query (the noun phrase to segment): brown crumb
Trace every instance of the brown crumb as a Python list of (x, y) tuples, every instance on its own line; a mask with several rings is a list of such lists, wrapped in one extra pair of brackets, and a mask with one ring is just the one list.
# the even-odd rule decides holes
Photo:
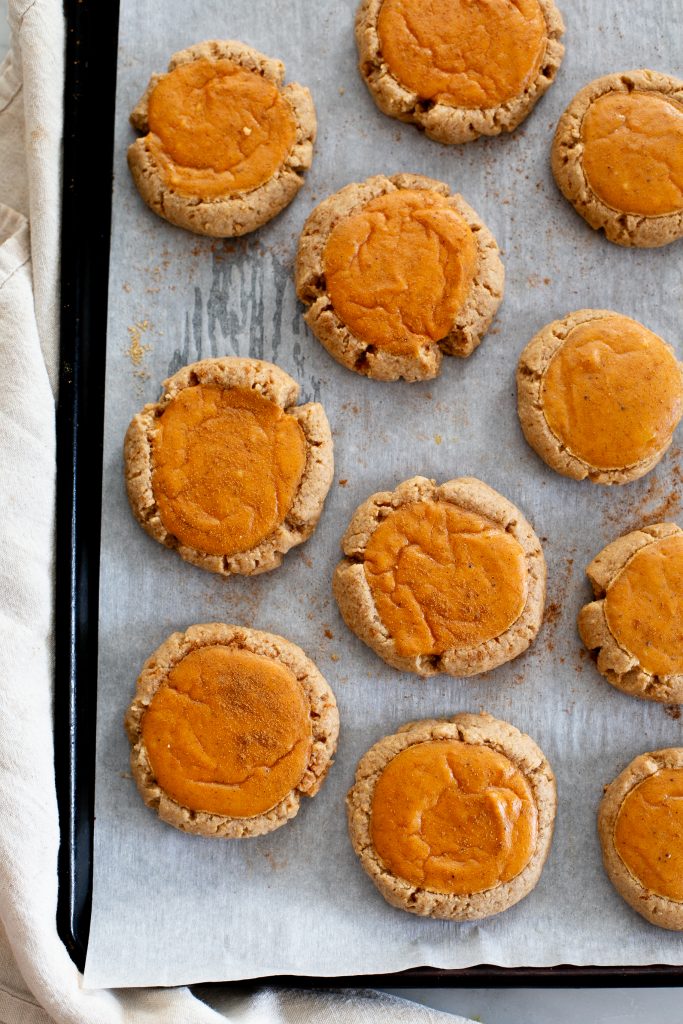
[(141, 344), (141, 336), (148, 331), (150, 327), (149, 320), (145, 320), (137, 322), (127, 328), (128, 333), (130, 340), (129, 346), (124, 353), (131, 361), (134, 366), (139, 367), (145, 355), (151, 348), (151, 344)]
[(553, 624), (557, 622), (561, 614), (561, 605), (557, 602), (553, 602), (547, 605), (544, 614), (544, 622), (547, 623)]
[(339, 486), (343, 487), (347, 487), (348, 481), (345, 477), (344, 479), (340, 479), (338, 482)]
[(681, 716), (681, 709), (680, 705), (673, 704), (664, 706), (664, 711), (667, 716), (673, 720), (678, 720)]
[(327, 628), (324, 630), (324, 634), (326, 638), (331, 640), (334, 639), (334, 635), (332, 631)]
[(331, 654), (330, 657), (330, 659), (334, 662), (338, 662), (339, 660), (339, 655), (335, 654)]

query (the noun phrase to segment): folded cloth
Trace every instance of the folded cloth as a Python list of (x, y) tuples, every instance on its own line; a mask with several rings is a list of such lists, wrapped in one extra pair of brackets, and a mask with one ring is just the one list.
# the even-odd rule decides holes
[(311, 992), (266, 990), (242, 995), (212, 986), (199, 997), (189, 989), (86, 991), (56, 932), (58, 822), (53, 769), (52, 720), (52, 635), (55, 450), (54, 418), (58, 363), (60, 180), (64, 24), (60, 0), (9, 0), (14, 47), (0, 69), (0, 467), (0, 507), (3, 512), (0, 551), (0, 922), (0, 1020), (9, 1024), (42, 1024), (51, 1020), (73, 1024), (162, 1021), (166, 1024), (233, 1021), (242, 1024), (323, 1024), (327, 1022), (428, 1022), (462, 1020), (375, 992)]

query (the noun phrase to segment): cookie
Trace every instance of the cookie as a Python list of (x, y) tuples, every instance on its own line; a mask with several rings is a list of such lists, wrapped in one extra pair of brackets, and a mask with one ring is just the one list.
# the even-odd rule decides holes
[(418, 175), (401, 174), (390, 177), (379, 175), (345, 187), (319, 204), (307, 219), (299, 241), (296, 265), (297, 296), (308, 307), (304, 318), (316, 337), (336, 360), (349, 369), (377, 380), (426, 380), (438, 375), (443, 354), (467, 357), (477, 347), (493, 319), (503, 297), (504, 271), (496, 241), (475, 212), (444, 183)]
[(138, 679), (136, 693), (124, 719), (131, 746), (131, 771), (143, 800), (164, 821), (185, 832), (227, 838), (247, 838), (275, 830), (297, 814), (302, 796), (313, 797), (319, 790), (330, 767), (336, 749), (339, 721), (335, 697), (322, 675), (299, 647), (279, 636), (237, 626), (215, 623), (191, 626), (185, 633), (173, 633), (147, 660)]
[(558, 473), (579, 480), (587, 479), (600, 484), (625, 484), (646, 474), (658, 463), (671, 444), (673, 434), (683, 414), (683, 381), (681, 366), (669, 345), (638, 322), (609, 310), (582, 309), (543, 327), (522, 351), (517, 370), (518, 411), (524, 437), (541, 458)]
[(256, 359), (227, 357), (203, 360), (185, 367), (164, 382), (161, 400), (145, 406), (128, 427), (124, 448), (126, 484), (132, 512), (149, 535), (198, 567), (224, 575), (254, 575), (278, 567), (285, 553), (308, 538), (316, 527), (333, 475), (333, 449), (329, 424), (321, 404), (296, 405), (300, 389), (294, 380), (277, 366)]
[(198, 43), (171, 56), (167, 74), (154, 74), (130, 118), (133, 127), (142, 134), (128, 149), (128, 164), (141, 197), (154, 212), (176, 226), (210, 237), (238, 237), (261, 227), (287, 206), (302, 186), (304, 172), (310, 167), (316, 131), (316, 115), (309, 90), (297, 84), (284, 85), (285, 64), (267, 57), (241, 42), (215, 40)]
[(607, 75), (591, 82), (578, 92), (559, 121), (552, 146), (552, 168), (555, 179), (562, 193), (593, 229), (603, 229), (608, 240), (621, 246), (658, 247), (683, 237), (683, 80), (651, 70), (641, 69)]
[(669, 748), (643, 754), (635, 758), (628, 766), (606, 789), (598, 814), (598, 831), (602, 849), (604, 867), (614, 887), (629, 905), (650, 923), (669, 930), (683, 931), (683, 748)]
[(426, 677), (443, 672), (455, 676), (470, 676), (491, 670), (525, 652), (541, 626), (545, 594), (545, 561), (538, 538), (519, 510), (493, 489), (475, 478), (458, 478), (439, 485), (421, 476), (402, 482), (393, 492), (375, 493), (357, 509), (341, 543), (345, 558), (337, 565), (332, 586), (342, 617), (349, 628), (390, 666)]
[(586, 647), (596, 655), (598, 670), (613, 686), (633, 696), (666, 703), (683, 703), (683, 531), (674, 523), (661, 523), (628, 533), (605, 547), (588, 566), (586, 571), (596, 599), (581, 609), (578, 620), (579, 633)]
[(463, 921), (479, 920), (504, 911), (524, 898), (537, 884), (550, 849), (556, 810), (555, 778), (546, 757), (532, 739), (509, 724), (487, 715), (462, 713), (449, 720), (426, 720), (407, 724), (396, 733), (377, 742), (361, 759), (346, 803), (351, 841), (360, 863), (387, 902), (417, 915)]
[(418, 125), (429, 137), (441, 143), (456, 144), (515, 130), (554, 81), (565, 50), (560, 40), (565, 28), (560, 13), (552, 0), (436, 0), (426, 5), (422, 0), (361, 0), (356, 17), (356, 37), (359, 54), (359, 69), (377, 106), (386, 115)]

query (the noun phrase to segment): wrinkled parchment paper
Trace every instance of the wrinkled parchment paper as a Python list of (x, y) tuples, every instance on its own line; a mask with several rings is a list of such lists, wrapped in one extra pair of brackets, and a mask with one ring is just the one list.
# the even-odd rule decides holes
[[(139, 986), (250, 978), (282, 973), (323, 976), (395, 971), (413, 966), (683, 963), (683, 937), (646, 925), (615, 893), (602, 871), (594, 815), (604, 786), (640, 751), (682, 743), (677, 711), (629, 698), (608, 686), (582, 652), (575, 628), (578, 607), (590, 597), (583, 568), (605, 543), (638, 524), (680, 517), (681, 452), (677, 444), (654, 473), (627, 488), (607, 489), (558, 477), (525, 445), (516, 416), (514, 372), (519, 351), (544, 323), (580, 307), (608, 307), (636, 317), (683, 352), (680, 244), (653, 251), (621, 250), (590, 230), (556, 191), (549, 171), (549, 146), (558, 116), (580, 86), (602, 73), (645, 66), (681, 75), (682, 2), (559, 0), (567, 24), (566, 57), (558, 79), (525, 124), (511, 136), (448, 148), (378, 112), (357, 73), (352, 27), (354, 0), (299, 0), (285, 5), (261, 0), (122, 0), (107, 353), (93, 914), (86, 972), (87, 986)], [(122, 718), (142, 662), (171, 631), (217, 619), (284, 634), (313, 657), (337, 694), (342, 726), (337, 760), (318, 798), (305, 802), (296, 820), (267, 837), (237, 842), (187, 836), (158, 821), (140, 800), (130, 776)], [(302, 383), (302, 400), (322, 400), (333, 427), (337, 473), (319, 526), (311, 541), (288, 554), (281, 569), (257, 578), (223, 580), (188, 565), (144, 535), (128, 509), (122, 475), (122, 441), (129, 419), (144, 402), (157, 399), (161, 380), (187, 362), (229, 353), (275, 361)], [(420, 919), (388, 906), (359, 867), (347, 838), (343, 799), (360, 756), (372, 743), (408, 720), (482, 708), (528, 732), (545, 751), (558, 777), (559, 809), (554, 844), (541, 881), (527, 900), (497, 918), (465, 925)], [(549, 569), (548, 616), (529, 653), (481, 678), (420, 680), (391, 670), (347, 631), (329, 591), (341, 535), (353, 510), (366, 496), (415, 474), (443, 479), (475, 474), (518, 504), (542, 538)], [(314, 203), (350, 181), (404, 170), (444, 179), (484, 217), (503, 250), (507, 274), (506, 297), (495, 325), (471, 359), (445, 359), (440, 379), (417, 385), (368, 381), (336, 365), (307, 330), (295, 297), (292, 268), (297, 236)], [(305, 189), (282, 215), (247, 240), (217, 243), (171, 227), (144, 207), (127, 172), (124, 153), (134, 134), (126, 119), (152, 72), (164, 70), (170, 53), (205, 38), (237, 38), (286, 62), (288, 79), (311, 87), (319, 119), (318, 143)]]

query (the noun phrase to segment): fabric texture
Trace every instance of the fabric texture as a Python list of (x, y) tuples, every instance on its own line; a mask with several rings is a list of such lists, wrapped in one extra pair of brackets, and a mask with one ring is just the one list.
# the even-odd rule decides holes
[(0, 506), (3, 510), (0, 573), (0, 905), (0, 1021), (10, 1024), (46, 1024), (51, 1020), (72, 1024), (162, 1021), (166, 1024), (219, 1024), (227, 1019), (242, 1024), (313, 1024), (461, 1020), (374, 992), (312, 992), (266, 990), (238, 993), (212, 986), (195, 995), (190, 989), (86, 991), (56, 932), (58, 825), (52, 755), (52, 663), (55, 458), (54, 410), (58, 368), (60, 195), (64, 26), (60, 0), (9, 0), (14, 49), (0, 68), (0, 461)]

